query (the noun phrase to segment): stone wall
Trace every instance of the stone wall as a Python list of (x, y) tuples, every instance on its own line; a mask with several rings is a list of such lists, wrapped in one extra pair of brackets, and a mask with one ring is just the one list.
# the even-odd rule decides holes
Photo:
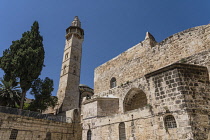
[(36, 119), (28, 117), (21, 116), (8, 114), (0, 113), (0, 139), (3, 140), (8, 140), (10, 137), (12, 129), (13, 130), (18, 130), (17, 136), (17, 140), (80, 140), (81, 138), (81, 127), (79, 124), (73, 123), (63, 123), (40, 119)]
[[(122, 113), (113, 115), (114, 116), (109, 116), (100, 118), (88, 119), (84, 120), (83, 131), (83, 140), (87, 140), (87, 131), (90, 129), (92, 132), (92, 139), (90, 140), (106, 140), (110, 139), (117, 140), (119, 139), (119, 125), (121, 122), (125, 122), (126, 134), (127, 139), (128, 139), (133, 136), (132, 135), (131, 128), (130, 129), (132, 118), (131, 113), (134, 117), (133, 118), (135, 121), (140, 120), (142, 119), (140, 118), (150, 118), (151, 116), (151, 112), (150, 114), (149, 108), (145, 107), (145, 108), (138, 109), (125, 114)], [(141, 130), (142, 133), (143, 130), (145, 134), (148, 135), (143, 129), (143, 127), (147, 128), (150, 124), (145, 121), (141, 123), (141, 128), (138, 127), (137, 129)], [(137, 134), (140, 133), (139, 131), (134, 132)]]
[(197, 53), (191, 56), (183, 58), (182, 59), (178, 61), (178, 63), (191, 64), (193, 64), (207, 67), (209, 71), (210, 69), (210, 60), (209, 62), (210, 58), (210, 49), (207, 50), (199, 53)]
[[(98, 96), (108, 97), (113, 96), (119, 98), (119, 110), (116, 114), (105, 117), (83, 118), (83, 140), (87, 139), (87, 131), (91, 129), (92, 135), (92, 139), (96, 140), (119, 139), (119, 123), (125, 123), (126, 139), (157, 140), (187, 140), (191, 139), (198, 140), (207, 140), (209, 131), (209, 119), (210, 109), (209, 111), (210, 102), (209, 104), (210, 89), (208, 71), (206, 67), (186, 64), (173, 64), (147, 74), (143, 77), (133, 80), (109, 90), (102, 92)], [(137, 91), (136, 89), (146, 94), (147, 101), (143, 107), (129, 111), (124, 112), (124, 104), (129, 93), (135, 98), (133, 91)], [(165, 118), (170, 115), (174, 116), (176, 127), (172, 128), (167, 128), (165, 124)], [(86, 103), (83, 107), (88, 111), (87, 105), (91, 110), (91, 104)], [(96, 107), (94, 111), (98, 112), (99, 111)], [(95, 98), (100, 98), (96, 96)]]
[[(112, 116), (100, 118), (96, 118), (87, 120), (84, 120), (83, 131), (83, 140), (87, 140), (87, 131), (91, 129), (92, 135), (92, 140), (106, 140), (110, 139), (117, 140), (119, 139), (119, 125), (121, 122), (125, 122), (126, 140), (165, 140), (163, 139), (170, 140), (182, 140), (193, 139), (192, 132), (190, 125), (188, 125), (188, 119), (189, 121), (188, 115), (187, 113), (183, 111), (170, 113), (159, 114), (152, 114), (152, 113), (149, 107), (145, 107), (143, 108), (134, 110), (126, 113), (118, 114)], [(163, 120), (166, 115), (168, 115), (169, 114), (173, 114), (173, 115), (176, 119), (178, 127), (177, 128), (169, 129), (168, 130), (164, 128), (164, 124)]]
[(210, 102), (209, 104), (210, 98), (210, 92), (209, 75), (205, 72), (208, 71), (204, 68), (198, 67), (193, 69), (184, 69), (182, 70), (184, 74), (180, 75), (182, 76), (181, 82), (185, 83), (184, 85), (180, 87), (181, 92), (184, 96), (184, 100), (183, 101), (185, 104), (182, 108), (187, 110), (188, 114), (190, 118), (192, 128), (195, 140), (204, 140), (208, 138), (209, 126), (209, 118), (210, 108), (209, 110)]
[[(210, 24), (196, 27), (180, 32), (169, 37), (158, 44), (151, 35), (148, 35), (145, 40), (109, 61), (100, 66), (95, 69), (94, 88), (95, 94), (99, 94), (104, 91), (110, 89), (110, 81), (113, 76), (117, 79), (117, 86), (119, 86), (133, 80), (143, 76), (148, 73), (159, 69), (160, 68), (173, 63), (182, 59), (183, 58), (188, 57), (193, 55), (210, 49)], [(209, 60), (205, 59), (207, 64)], [(199, 59), (195, 61), (200, 61)]]
[[(209, 76), (207, 68), (199, 66), (194, 65), (182, 64), (175, 64), (164, 68), (152, 73), (146, 75), (146, 77), (152, 75), (156, 75), (152, 79), (154, 87), (150, 85), (150, 88), (155, 88), (156, 104), (159, 100), (159, 104), (154, 105), (160, 111), (164, 112), (164, 109), (169, 112), (176, 112), (179, 114), (178, 117), (180, 120), (183, 117), (181, 112), (187, 112), (188, 120), (182, 122), (179, 127), (184, 127), (184, 131), (191, 127), (192, 131), (192, 135), (194, 139), (199, 140), (207, 140), (209, 131), (209, 120), (208, 116), (210, 112), (209, 108), (210, 104), (209, 101), (210, 93)], [(171, 71), (166, 72), (163, 74), (157, 74), (165, 69), (171, 69)], [(176, 67), (175, 69), (172, 67)]]
[(118, 98), (100, 97), (101, 98), (97, 98), (86, 100), (87, 101), (83, 103), (82, 110), (82, 115), (84, 119), (86, 119), (98, 117), (102, 117), (112, 115), (118, 113), (119, 107), (119, 100)]

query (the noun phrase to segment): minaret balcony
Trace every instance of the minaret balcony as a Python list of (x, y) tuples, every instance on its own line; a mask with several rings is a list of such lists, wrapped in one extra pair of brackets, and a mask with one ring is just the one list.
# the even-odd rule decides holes
[(73, 33), (74, 34), (80, 39), (83, 39), (84, 37), (84, 33), (83, 29), (80, 28), (75, 26), (70, 26), (70, 27), (66, 29), (66, 38), (70, 37)]

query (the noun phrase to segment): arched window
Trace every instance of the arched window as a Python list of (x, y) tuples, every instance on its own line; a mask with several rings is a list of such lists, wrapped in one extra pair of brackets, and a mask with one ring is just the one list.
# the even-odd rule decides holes
[(47, 132), (46, 135), (46, 139), (44, 140), (51, 140), (51, 132)]
[(78, 61), (78, 58), (75, 54), (74, 59), (76, 61)]
[(73, 65), (73, 74), (76, 75), (77, 71), (77, 66), (75, 65), (77, 64)]
[(67, 66), (65, 65), (63, 68), (63, 74), (66, 74), (66, 70)]
[(91, 137), (92, 133), (90, 129), (89, 129), (87, 133), (87, 140), (91, 140)]
[(110, 82), (110, 88), (113, 88), (117, 86), (116, 79), (117, 78), (113, 77)]
[(73, 70), (73, 74), (76, 75), (76, 70)]
[(16, 140), (18, 134), (18, 130), (16, 129), (12, 129), (10, 136), (10, 140)]
[(125, 97), (124, 102), (123, 100), (124, 109), (125, 113), (127, 111), (130, 111), (136, 109), (141, 108), (147, 105), (147, 98), (145, 93), (141, 90), (137, 88), (133, 88), (130, 90), (129, 91)]
[(119, 140), (126, 140), (126, 134), (125, 127), (125, 123), (123, 122), (122, 121), (119, 125)]
[(65, 60), (68, 59), (69, 55), (69, 53), (66, 53), (65, 56)]
[(164, 120), (165, 128), (176, 128), (177, 127), (175, 119), (173, 115), (169, 115), (165, 117)]

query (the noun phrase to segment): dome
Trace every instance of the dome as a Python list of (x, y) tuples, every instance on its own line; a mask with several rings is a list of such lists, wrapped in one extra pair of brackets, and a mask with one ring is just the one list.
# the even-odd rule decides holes
[(83, 84), (79, 84), (79, 87), (86, 87), (91, 88), (88, 86)]
[(82, 84), (79, 85), (79, 90), (81, 94), (85, 92), (87, 92), (93, 94), (94, 94), (94, 93), (93, 89), (86, 85)]

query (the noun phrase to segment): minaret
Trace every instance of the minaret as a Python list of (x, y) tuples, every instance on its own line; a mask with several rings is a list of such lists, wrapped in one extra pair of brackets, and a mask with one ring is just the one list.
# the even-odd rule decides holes
[(80, 73), (81, 62), (82, 52), (82, 43), (84, 39), (84, 31), (81, 27), (81, 23), (78, 17), (76, 15), (71, 26), (66, 29), (66, 40), (63, 57), (61, 72), (60, 77), (59, 88), (57, 93), (58, 99), (59, 108), (59, 112), (62, 112), (77, 108), (79, 108), (79, 93)]

